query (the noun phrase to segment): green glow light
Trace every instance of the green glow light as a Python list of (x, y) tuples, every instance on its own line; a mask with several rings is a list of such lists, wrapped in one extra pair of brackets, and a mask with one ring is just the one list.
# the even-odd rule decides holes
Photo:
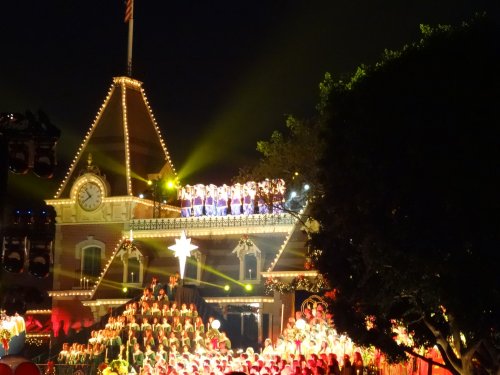
[(225, 279), (233, 283), (241, 286), (244, 287), (244, 284), (235, 279), (232, 278), (223, 273), (216, 270), (212, 267), (205, 264), (206, 265), (202, 265), (202, 269), (207, 272), (209, 272), (220, 277), (221, 278)]

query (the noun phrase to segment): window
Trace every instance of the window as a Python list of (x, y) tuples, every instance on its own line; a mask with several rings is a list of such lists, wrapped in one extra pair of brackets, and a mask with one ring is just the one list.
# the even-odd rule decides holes
[(245, 275), (244, 279), (249, 280), (253, 280), (257, 279), (257, 261), (256, 254), (252, 253), (250, 253), (245, 255), (244, 260), (244, 269)]
[(249, 282), (256, 283), (260, 281), (261, 262), (261, 251), (256, 245), (248, 236), (243, 236), (239, 241), (237, 245), (232, 252), (234, 254), (238, 257), (240, 263), (239, 278), (240, 281), (245, 281)]
[(101, 248), (93, 246), (89, 247), (83, 248), (82, 271), (84, 277), (99, 277), (101, 270)]
[(75, 249), (75, 257), (78, 261), (79, 267), (74, 272), (79, 275), (75, 278), (75, 282), (80, 281), (80, 288), (82, 285), (82, 281), (85, 277), (90, 281), (94, 281), (98, 279), (102, 270), (102, 264), (104, 263), (105, 249), (105, 245), (102, 241), (95, 240), (93, 236), (88, 236), (87, 239), (76, 244)]
[(145, 265), (144, 266), (145, 259), (141, 252), (135, 245), (133, 241), (126, 240), (122, 244), (120, 249), (115, 256), (121, 258), (123, 266), (123, 278), (122, 276), (123, 283), (138, 284), (142, 285), (144, 281)]
[(138, 283), (140, 278), (140, 273), (141, 271), (139, 259), (136, 257), (134, 258), (128, 258), (128, 270), (127, 268), (128, 274), (128, 280), (126, 280), (130, 283)]

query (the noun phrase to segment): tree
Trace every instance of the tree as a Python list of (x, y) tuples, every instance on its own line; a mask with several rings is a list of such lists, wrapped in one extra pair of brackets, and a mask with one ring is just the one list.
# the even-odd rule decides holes
[[(448, 369), (457, 374), (471, 374), (481, 370), (493, 374), (500, 369), (500, 279), (498, 275), (500, 235), (499, 165), (500, 155), (499, 65), (500, 61), (499, 27), (484, 17), (477, 18), (458, 27), (440, 26), (434, 28), (422, 26), (422, 40), (397, 51), (385, 51), (382, 61), (372, 66), (361, 66), (348, 80), (332, 83), (329, 75), (321, 87), (321, 101), (317, 117), (309, 121), (289, 118), (288, 133), (274, 133), (270, 141), (257, 145), (264, 157), (249, 175), (255, 178), (281, 176), (292, 187), (300, 175), (303, 181), (313, 181), (314, 189), (309, 199), (309, 211), (321, 224), (312, 241), (316, 265), (332, 287), (330, 305), (338, 330), (345, 332), (361, 345), (375, 345), (395, 360), (406, 358), (405, 352), (416, 355), (415, 348), (438, 346)], [(394, 341), (396, 326), (403, 326), (409, 334), (409, 341)]]
[[(386, 51), (383, 61), (372, 67), (360, 68), (350, 81), (335, 83), (329, 98), (329, 118), (322, 135), (329, 146), (318, 166), (318, 179), (323, 183), (323, 194), (313, 202), (312, 213), (322, 227), (313, 239), (314, 245), (323, 252), (317, 262), (319, 269), (336, 291), (330, 305), (338, 330), (347, 332), (357, 343), (376, 345), (396, 360), (420, 345), (427, 347), (437, 345), (449, 369), (454, 373), (473, 374), (478, 367), (492, 374), (500, 369), (500, 279), (497, 272), (500, 262), (500, 143), (499, 31), (498, 26), (482, 18), (458, 27), (424, 27), (422, 40), (397, 52)], [(404, 325), (415, 345), (393, 341), (395, 325)]]

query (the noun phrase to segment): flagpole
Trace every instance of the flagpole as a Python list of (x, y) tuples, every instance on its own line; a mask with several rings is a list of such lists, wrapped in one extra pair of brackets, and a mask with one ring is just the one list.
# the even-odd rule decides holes
[(130, 6), (130, 15), (128, 21), (129, 28), (128, 33), (128, 43), (127, 64), (127, 74), (130, 78), (132, 75), (132, 59), (133, 43), (133, 39), (134, 17), (134, 0), (128, 0), (127, 5), (128, 6)]

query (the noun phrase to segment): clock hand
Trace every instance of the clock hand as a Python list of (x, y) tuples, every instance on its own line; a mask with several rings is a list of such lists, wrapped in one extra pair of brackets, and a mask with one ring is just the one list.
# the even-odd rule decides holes
[(82, 192), (85, 192), (87, 195), (87, 197), (84, 201), (88, 199), (89, 196), (90, 198), (90, 195), (87, 189), (86, 189)]

